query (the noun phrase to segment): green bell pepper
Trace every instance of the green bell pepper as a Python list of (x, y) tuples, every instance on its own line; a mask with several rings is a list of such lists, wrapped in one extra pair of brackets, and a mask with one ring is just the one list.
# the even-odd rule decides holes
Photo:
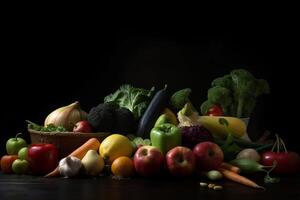
[(168, 123), (163, 123), (165, 124), (160, 124), (152, 129), (150, 134), (150, 138), (152, 145), (158, 148), (162, 151), (163, 154), (165, 154), (171, 149), (177, 146), (180, 146), (181, 144), (181, 132), (179, 128), (172, 124)]

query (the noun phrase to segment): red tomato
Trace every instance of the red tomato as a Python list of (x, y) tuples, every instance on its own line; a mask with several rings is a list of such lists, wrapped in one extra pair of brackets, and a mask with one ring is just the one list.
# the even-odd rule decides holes
[(58, 151), (56, 147), (52, 144), (41, 143), (37, 144), (33, 144), (29, 146), (28, 153), (28, 158), (30, 166), (34, 174), (44, 175), (50, 172), (56, 168), (58, 164)]
[(16, 155), (5, 155), (3, 156), (2, 156), (0, 164), (1, 165), (1, 169), (3, 173), (10, 173), (14, 172), (12, 170), (12, 164), (14, 161), (14, 160), (18, 159), (18, 156)]
[(298, 154), (294, 152), (277, 152), (267, 151), (269, 152), (264, 152), (261, 156), (261, 162), (263, 165), (270, 166), (274, 164), (272, 163), (276, 160), (277, 161), (277, 165), (276, 166), (272, 172), (279, 174), (292, 174), (298, 172), (300, 169), (300, 158)]
[(208, 112), (207, 115), (212, 116), (224, 116), (224, 113), (222, 109), (219, 105), (215, 105), (211, 107)]

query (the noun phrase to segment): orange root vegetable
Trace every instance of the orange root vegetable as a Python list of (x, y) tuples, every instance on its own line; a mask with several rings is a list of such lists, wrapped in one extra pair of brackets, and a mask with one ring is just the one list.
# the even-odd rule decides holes
[(222, 168), (229, 170), (238, 174), (242, 171), (241, 170), (240, 168), (235, 166), (228, 163), (223, 162), (221, 165), (221, 169)]
[[(98, 151), (100, 144), (99, 140), (95, 138), (91, 138), (83, 144), (78, 148), (72, 152), (69, 156), (73, 156), (76, 157), (81, 160), (87, 152), (89, 150), (93, 150)], [(46, 175), (44, 176), (47, 177), (54, 177), (59, 176), (59, 171), (57, 166), (54, 170)]]
[(231, 171), (223, 168), (219, 168), (218, 170), (222, 173), (224, 177), (230, 180), (244, 185), (247, 186), (259, 189), (265, 189), (264, 187), (260, 186), (251, 180), (234, 172)]

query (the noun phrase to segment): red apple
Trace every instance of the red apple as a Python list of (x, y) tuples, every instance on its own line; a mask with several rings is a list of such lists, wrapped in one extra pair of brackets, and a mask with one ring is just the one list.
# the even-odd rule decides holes
[(89, 122), (85, 120), (81, 121), (80, 121), (76, 123), (73, 129), (73, 132), (79, 132), (86, 133), (90, 133), (92, 132), (92, 128)]
[(46, 174), (50, 172), (56, 168), (58, 164), (58, 150), (56, 146), (52, 144), (46, 143), (34, 143), (36, 144), (31, 144), (28, 149), (28, 159), (30, 167), (33, 173), (37, 175), (42, 175)]
[(194, 171), (195, 167), (195, 156), (192, 150), (186, 147), (180, 146), (178, 146), (172, 149), (167, 152), (166, 157), (167, 167), (170, 173), (175, 176), (187, 176), (191, 175)]
[(201, 142), (196, 145), (193, 150), (194, 153), (196, 158), (196, 169), (199, 171), (208, 171), (213, 169), (217, 169), (220, 166), (224, 159), (224, 155), (222, 150), (221, 150), (220, 146), (212, 142)]
[(164, 164), (164, 157), (161, 151), (157, 148), (153, 146), (143, 146), (139, 148), (138, 149), (134, 156), (134, 166), (137, 173), (142, 176), (152, 176), (157, 175), (160, 171)]

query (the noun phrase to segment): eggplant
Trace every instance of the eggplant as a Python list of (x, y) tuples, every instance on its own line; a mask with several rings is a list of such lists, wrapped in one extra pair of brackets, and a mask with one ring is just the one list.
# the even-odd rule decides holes
[(166, 84), (165, 88), (160, 90), (155, 94), (146, 110), (143, 115), (138, 124), (137, 131), (136, 133), (138, 137), (147, 138), (151, 137), (150, 136), (150, 132), (154, 125), (157, 119), (160, 115), (165, 107), (167, 106), (169, 98), (169, 95), (167, 90), (167, 86)]

